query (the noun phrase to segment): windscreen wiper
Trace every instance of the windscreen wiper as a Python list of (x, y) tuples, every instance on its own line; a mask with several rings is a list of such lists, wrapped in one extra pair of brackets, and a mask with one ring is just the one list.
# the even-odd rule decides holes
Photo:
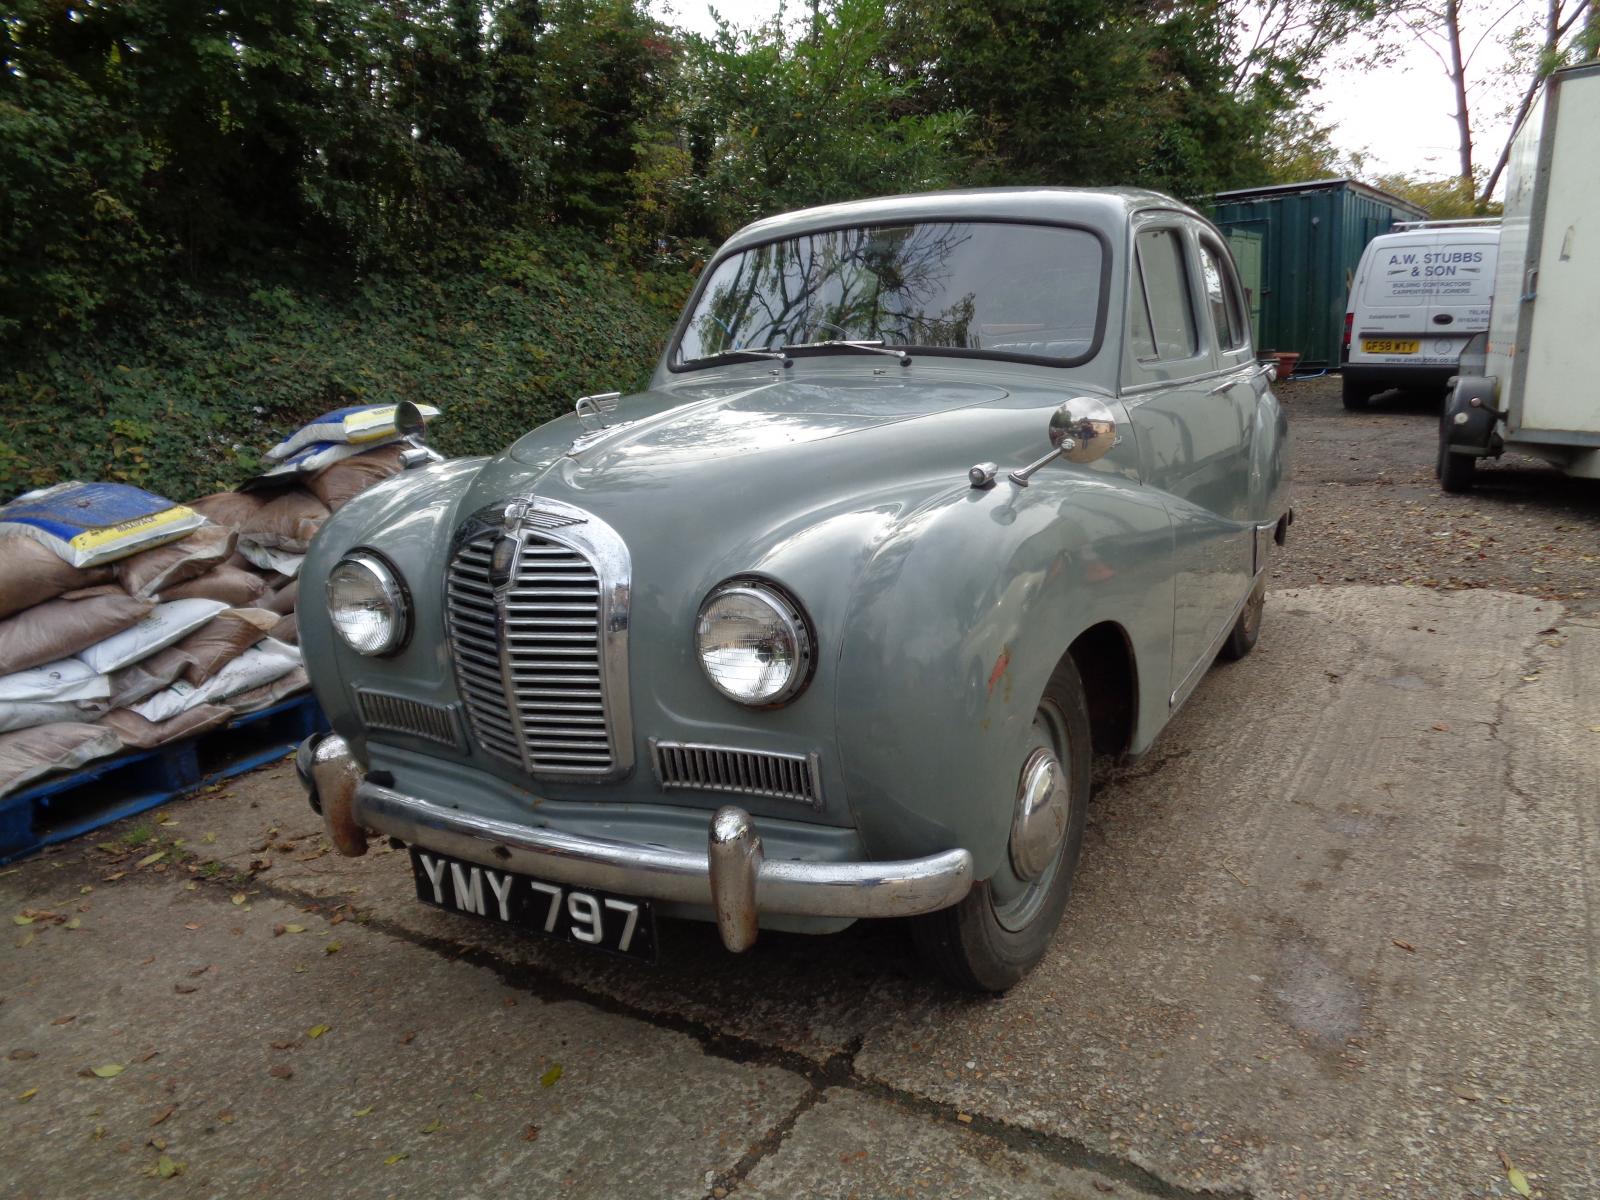
[(779, 361), (788, 366), (791, 360), (786, 348), (780, 351), (750, 348), (740, 348), (728, 350), (714, 354), (683, 360), (684, 366), (709, 365), (718, 362), (743, 358), (753, 358)]
[(866, 340), (861, 339), (839, 340), (785, 345), (784, 352), (807, 349), (821, 349), (838, 347), (896, 357), (903, 366), (910, 366), (911, 356), (904, 349), (896, 349), (885, 346), (881, 339)]

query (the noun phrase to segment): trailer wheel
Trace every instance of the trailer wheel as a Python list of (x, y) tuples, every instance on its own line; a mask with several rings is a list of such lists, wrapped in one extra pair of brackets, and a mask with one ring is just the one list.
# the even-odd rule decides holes
[(1454, 494), (1469, 492), (1474, 485), (1476, 456), (1451, 453), (1443, 422), (1441, 423), (1436, 473), (1443, 491)]

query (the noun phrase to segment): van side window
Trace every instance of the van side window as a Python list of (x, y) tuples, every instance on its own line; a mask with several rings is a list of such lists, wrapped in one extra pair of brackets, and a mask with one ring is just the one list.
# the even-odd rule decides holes
[(1216, 251), (1208, 245), (1201, 245), (1201, 261), (1208, 304), (1219, 347), (1225, 350), (1237, 349), (1244, 344), (1244, 323), (1241, 316), (1236, 288), (1232, 284), (1232, 276)]
[(1137, 263), (1153, 335), (1152, 343), (1139, 350), (1141, 361), (1193, 358), (1197, 350), (1196, 328), (1182, 240), (1177, 230), (1157, 229), (1139, 233), (1137, 239)]

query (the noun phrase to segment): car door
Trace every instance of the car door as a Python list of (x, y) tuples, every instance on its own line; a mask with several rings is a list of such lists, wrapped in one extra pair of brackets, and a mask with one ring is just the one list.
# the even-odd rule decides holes
[(1220, 349), (1207, 311), (1200, 254), (1192, 220), (1175, 213), (1153, 213), (1136, 221), (1130, 268), (1122, 395), (1138, 440), (1142, 479), (1162, 494), (1171, 518), (1174, 542), (1173, 635), (1170, 703), (1178, 703), (1209, 661), (1248, 586), (1253, 549), (1249, 516), (1249, 426), (1239, 389), (1248, 386), (1248, 344)]

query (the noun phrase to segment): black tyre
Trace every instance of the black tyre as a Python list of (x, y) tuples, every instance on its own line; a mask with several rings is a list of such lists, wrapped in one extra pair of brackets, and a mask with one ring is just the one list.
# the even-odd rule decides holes
[(1372, 384), (1353, 380), (1346, 376), (1341, 378), (1343, 407), (1350, 411), (1365, 411), (1369, 406), (1369, 402), (1377, 390)]
[(1241, 659), (1253, 649), (1259, 638), (1265, 599), (1265, 578), (1258, 580), (1237, 619), (1234, 626), (1219, 652), (1219, 657), (1233, 661)]
[(1080, 852), (1090, 788), (1091, 745), (1088, 709), (1081, 678), (1069, 655), (1055, 670), (1039, 703), (1028, 753), (1017, 765), (1019, 784), (1039, 754), (1054, 755), (1068, 804), (1059, 848), (1030, 880), (1018, 877), (1014, 852), (992, 877), (978, 883), (958, 905), (913, 919), (913, 938), (923, 960), (956, 986), (979, 992), (1002, 992), (1020, 981), (1043, 957), (1060, 922), (1071, 891)]
[(1474, 485), (1476, 456), (1450, 453), (1443, 426), (1441, 426), (1436, 471), (1442, 490), (1448, 493), (1458, 494), (1470, 491)]

